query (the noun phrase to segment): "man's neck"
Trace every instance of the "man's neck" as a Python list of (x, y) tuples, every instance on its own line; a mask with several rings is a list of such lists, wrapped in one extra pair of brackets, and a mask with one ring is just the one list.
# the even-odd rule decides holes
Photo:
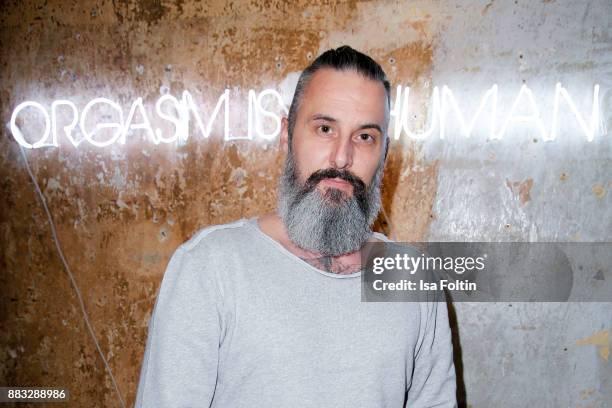
[(361, 270), (361, 252), (358, 250), (354, 252), (335, 256), (329, 256), (305, 250), (297, 246), (292, 242), (287, 233), (281, 218), (276, 213), (271, 213), (259, 217), (258, 222), (260, 229), (265, 233), (285, 247), (291, 253), (318, 269), (326, 272), (335, 273), (341, 275), (351, 274)]

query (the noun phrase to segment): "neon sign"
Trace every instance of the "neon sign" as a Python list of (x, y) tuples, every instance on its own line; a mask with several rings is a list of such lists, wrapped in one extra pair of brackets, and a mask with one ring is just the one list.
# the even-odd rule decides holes
[[(171, 137), (165, 137), (161, 128), (154, 128), (141, 97), (134, 100), (124, 121), (124, 112), (121, 106), (112, 100), (100, 97), (92, 99), (85, 105), (80, 113), (75, 103), (64, 99), (52, 101), (49, 112), (40, 102), (27, 101), (20, 104), (13, 110), (9, 126), (15, 140), (24, 148), (58, 147), (61, 134), (76, 148), (85, 141), (96, 147), (104, 147), (119, 143), (124, 145), (131, 131), (142, 131), (153, 144), (187, 142), (191, 122), (204, 139), (210, 137), (213, 125), (223, 110), (224, 140), (274, 140), (281, 130), (281, 113), (286, 115), (288, 110), (280, 93), (272, 89), (267, 89), (259, 93), (249, 89), (248, 97), (247, 137), (232, 137), (230, 131), (230, 92), (227, 88), (218, 99), (206, 123), (202, 119), (198, 107), (189, 91), (184, 91), (180, 99), (168, 94), (162, 95), (154, 105), (156, 117), (175, 129)], [(498, 122), (498, 101), (499, 87), (495, 84), (483, 94), (474, 114), (467, 119), (451, 89), (446, 86), (433, 88), (431, 98), (429, 127), (419, 133), (411, 128), (409, 102), (411, 89), (400, 85), (396, 89), (395, 102), (391, 112), (394, 139), (399, 139), (402, 133), (415, 140), (423, 140), (432, 136), (437, 129), (439, 139), (445, 139), (449, 131), (449, 121), (453, 121), (454, 127), (464, 137), (469, 138), (475, 133), (477, 123), (487, 123), (485, 132), (490, 140), (501, 140), (510, 127), (520, 122), (534, 128), (545, 142), (556, 140), (559, 130), (559, 113), (563, 106), (571, 112), (571, 116), (589, 143), (602, 133), (599, 93), (599, 85), (594, 85), (590, 116), (584, 117), (566, 88), (557, 82), (555, 89), (550, 127), (546, 127), (532, 91), (528, 86), (522, 85), (503, 121)], [(17, 124), (19, 117), (27, 109), (35, 109), (43, 116), (44, 128), (37, 141), (29, 142)], [(88, 122), (95, 108), (109, 111), (103, 118), (115, 116), (115, 121), (98, 121), (92, 126)], [(60, 130), (58, 117), (60, 111), (68, 112), (70, 119)], [(274, 130), (266, 132), (263, 125), (265, 119), (274, 123)], [(78, 128), (82, 137), (78, 139), (73, 135)], [(106, 140), (100, 140), (100, 133), (106, 133)], [(271, 101), (277, 109), (268, 109)], [(28, 139), (33, 139), (37, 135), (29, 135)], [(527, 109), (527, 114), (518, 108)], [(136, 116), (140, 116), (140, 121), (136, 122)]]
[[(576, 106), (575, 102), (566, 89), (558, 82), (555, 89), (551, 124), (549, 130), (545, 127), (540, 111), (530, 88), (523, 84), (499, 129), (496, 122), (498, 117), (498, 85), (494, 85), (483, 94), (475, 113), (469, 121), (466, 120), (452, 91), (447, 86), (443, 86), (441, 91), (437, 86), (433, 88), (432, 96), (430, 125), (428, 129), (418, 134), (413, 132), (409, 127), (408, 121), (409, 113), (408, 104), (410, 91), (409, 87), (398, 86), (396, 91), (395, 106), (391, 113), (394, 118), (394, 138), (398, 139), (403, 131), (410, 137), (417, 140), (424, 139), (432, 135), (437, 125), (440, 139), (445, 139), (448, 126), (447, 121), (451, 113), (454, 114), (460, 133), (468, 139), (473, 133), (477, 121), (484, 113), (486, 106), (490, 107), (488, 118), (489, 125), (488, 138), (492, 140), (499, 140), (503, 138), (509, 127), (514, 123), (525, 123), (535, 127), (544, 141), (552, 141), (556, 139), (558, 133), (559, 123), (558, 119), (562, 101), (566, 104), (580, 127), (587, 141), (591, 142), (601, 132), (599, 92), (599, 84), (594, 85), (592, 106), (590, 118), (586, 120)], [(526, 106), (530, 114), (517, 114), (518, 106)]]

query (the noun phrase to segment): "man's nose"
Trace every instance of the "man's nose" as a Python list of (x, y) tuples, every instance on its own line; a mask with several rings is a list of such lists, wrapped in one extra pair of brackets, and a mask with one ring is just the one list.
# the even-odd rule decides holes
[(339, 137), (334, 145), (333, 149), (331, 153), (330, 160), (331, 166), (338, 169), (347, 169), (351, 167), (353, 162), (353, 147), (349, 138), (345, 138)]

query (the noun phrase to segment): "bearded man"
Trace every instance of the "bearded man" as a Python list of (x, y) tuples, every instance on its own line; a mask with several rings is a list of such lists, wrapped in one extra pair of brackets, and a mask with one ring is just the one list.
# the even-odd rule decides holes
[(165, 273), (152, 314), (135, 407), (333, 407), (456, 407), (455, 373), (446, 303), (442, 302), (367, 303), (361, 301), (361, 250), (367, 242), (390, 242), (385, 236), (370, 229), (380, 209), (380, 186), (389, 143), (387, 132), (390, 110), (390, 85), (382, 68), (370, 57), (347, 46), (325, 52), (301, 73), (287, 118), (282, 118), (281, 145), (287, 156), (279, 184), (278, 212), (203, 229), (175, 251)]

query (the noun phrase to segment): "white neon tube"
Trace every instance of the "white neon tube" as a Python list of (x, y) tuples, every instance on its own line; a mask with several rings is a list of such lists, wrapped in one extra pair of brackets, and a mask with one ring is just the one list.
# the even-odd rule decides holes
[[(157, 128), (155, 132), (158, 141), (162, 143), (170, 143), (178, 141), (179, 139), (186, 140), (187, 136), (187, 131), (184, 127), (185, 120), (183, 118), (185, 114), (183, 107), (176, 97), (168, 94), (162, 96), (156, 101), (155, 108), (156, 112), (159, 117), (170, 122), (174, 125), (175, 129), (173, 136), (169, 138), (164, 138), (161, 129)], [(174, 115), (164, 112), (162, 108), (165, 103), (170, 104), (176, 114)]]
[(461, 132), (466, 138), (470, 137), (474, 129), (477, 119), (482, 113), (489, 99), (491, 99), (492, 113), (490, 119), (490, 138), (495, 133), (495, 115), (496, 111), (498, 87), (495, 83), (490, 89), (485, 92), (475, 113), (469, 123), (467, 124), (452, 91), (445, 84), (442, 88), (442, 97), (440, 119), (440, 139), (445, 139), (446, 129), (446, 117), (451, 107), (459, 123)]
[[(430, 136), (436, 128), (436, 122), (439, 117), (440, 103), (439, 90), (437, 86), (433, 87), (432, 106), (429, 130), (428, 129), (419, 134), (415, 133), (409, 129), (408, 123), (409, 111), (408, 106), (410, 90), (410, 87), (405, 87), (405, 90), (402, 101), (401, 95), (402, 91), (401, 86), (398, 86), (396, 96), (396, 102), (391, 114), (396, 116), (395, 117), (394, 139), (398, 139), (402, 130), (404, 130), (409, 137), (416, 140), (423, 140)], [(402, 103), (398, 104), (401, 99)]]
[[(126, 121), (123, 126), (123, 127), (119, 141), (122, 145), (126, 143), (126, 137), (130, 130), (145, 130), (154, 144), (159, 144), (150, 122), (141, 97), (138, 97), (133, 103), (128, 114)], [(141, 123), (132, 124), (135, 115), (137, 109), (143, 119)]]
[[(94, 146), (101, 147), (109, 146), (117, 141), (123, 132), (123, 112), (121, 106), (106, 98), (95, 98), (88, 103), (83, 109), (80, 121), (80, 128), (86, 140)], [(92, 107), (97, 104), (106, 104), (117, 111), (120, 115), (120, 119), (119, 123), (112, 122), (108, 123), (97, 123), (91, 134), (86, 131), (85, 124), (87, 115)], [(93, 139), (93, 135), (97, 132), (104, 129), (117, 129), (112, 138), (104, 142), (99, 142)]]
[[(288, 110), (284, 103), (281, 95), (275, 89), (266, 89), (257, 95), (254, 90), (249, 90), (248, 121), (248, 135), (246, 139), (251, 140), (253, 139), (253, 129), (260, 138), (268, 140), (273, 140), (280, 134), (281, 128), (281, 117), (275, 113), (264, 109), (262, 101), (266, 96), (271, 96), (275, 97), (285, 113), (288, 114)], [(269, 134), (265, 133), (261, 128), (262, 124), (260, 118), (260, 114), (273, 119), (275, 123), (275, 127), (273, 132)]]
[(66, 137), (72, 144), (76, 148), (80, 142), (74, 139), (71, 133), (78, 124), (78, 110), (75, 104), (68, 100), (57, 100), (52, 102), (51, 109), (51, 124), (53, 139), (53, 146), (59, 146), (58, 139), (57, 130), (57, 113), (58, 107), (63, 106), (67, 106), (71, 108), (72, 114), (72, 119), (70, 124), (62, 128)]
[[(47, 144), (46, 141), (50, 134), (51, 125), (49, 115), (44, 107), (40, 103), (32, 101), (27, 101), (18, 105), (14, 110), (11, 116), (10, 124), (10, 128), (14, 138), (20, 145), (28, 149), (37, 148), (45, 146), (53, 146), (53, 144)], [(16, 121), (19, 114), (22, 110), (29, 107), (33, 107), (41, 111), (44, 117), (45, 123), (45, 129), (40, 140), (32, 144), (28, 143), (25, 139), (19, 127), (17, 126)]]
[(187, 129), (189, 129), (188, 125), (189, 117), (190, 117), (189, 112), (191, 112), (195, 118), (197, 126), (198, 126), (204, 138), (209, 138), (212, 129), (212, 125), (222, 106), (224, 107), (224, 138), (226, 141), (229, 137), (229, 89), (226, 89), (223, 94), (219, 98), (206, 126), (205, 127), (195, 105), (193, 98), (188, 91), (183, 91), (182, 101), (183, 109), (185, 109), (186, 113), (183, 118)]
[(578, 110), (567, 90), (559, 83), (557, 83), (555, 89), (555, 96), (553, 110), (553, 118), (552, 120), (550, 136), (547, 140), (553, 141), (557, 138), (558, 124), (558, 118), (561, 96), (563, 98), (569, 107), (586, 137), (588, 142), (592, 142), (596, 134), (600, 128), (600, 114), (599, 91), (599, 84), (594, 84), (593, 94), (593, 98), (590, 121), (588, 125)]
[[(507, 130), (510, 122), (532, 123), (536, 126), (540, 133), (541, 138), (546, 141), (547, 137), (547, 134), (541, 118), (539, 109), (534, 99), (532, 91), (523, 83), (516, 98), (504, 123), (498, 133), (494, 133), (492, 139), (502, 139)], [(532, 114), (526, 115), (515, 115), (516, 110), (519, 105), (519, 103), (524, 94), (527, 99), (528, 105)]]

